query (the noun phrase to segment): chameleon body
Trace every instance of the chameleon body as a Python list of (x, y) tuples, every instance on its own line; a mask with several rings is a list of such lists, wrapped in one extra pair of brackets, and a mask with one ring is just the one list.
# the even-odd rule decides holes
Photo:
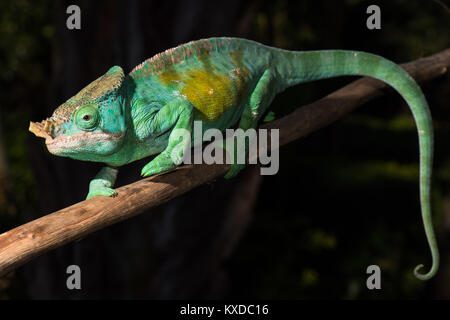
[[(420, 197), (423, 221), (433, 260), (431, 270), (425, 274), (418, 273), (419, 265), (415, 270), (415, 275), (421, 279), (428, 279), (434, 275), (438, 267), (439, 257), (431, 220), (430, 191), (433, 145), (433, 130), (430, 112), (422, 91), (416, 83), (401, 67), (382, 57), (364, 52), (340, 50), (306, 51), (289, 51), (266, 46), (253, 41), (236, 38), (212, 38), (190, 42), (168, 50), (145, 61), (135, 68), (126, 77), (121, 67), (112, 67), (107, 73), (90, 84), (73, 97), (56, 109), (51, 117), (39, 123), (30, 123), (30, 131), (45, 139), (48, 150), (53, 154), (88, 161), (102, 162), (107, 164), (90, 183), (88, 198), (97, 195), (113, 196), (115, 192), (113, 188), (119, 166), (153, 155), (158, 155), (142, 168), (142, 176), (149, 176), (173, 169), (180, 164), (169, 155), (178, 147), (180, 160), (187, 147), (179, 144), (185, 143), (171, 133), (176, 129), (184, 129), (192, 133), (193, 120), (201, 120), (203, 130), (214, 128), (221, 130), (237, 125), (244, 130), (255, 127), (277, 94), (289, 87), (304, 82), (346, 75), (357, 75), (374, 77), (385, 82), (397, 90), (410, 106), (418, 130), (420, 153)], [(225, 177), (232, 177), (242, 169), (243, 165), (233, 164)]]

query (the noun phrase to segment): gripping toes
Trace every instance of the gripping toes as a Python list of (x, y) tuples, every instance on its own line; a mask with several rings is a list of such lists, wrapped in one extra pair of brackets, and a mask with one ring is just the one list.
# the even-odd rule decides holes
[(110, 188), (110, 186), (112, 186), (111, 182), (105, 179), (101, 178), (96, 178), (91, 181), (89, 187), (89, 192), (86, 198), (87, 199), (91, 198), (98, 195), (110, 197), (113, 197), (117, 195), (117, 194), (114, 189)]
[(97, 186), (93, 188), (91, 187), (87, 196), (86, 199), (88, 199), (98, 195), (110, 197), (114, 197), (118, 195), (117, 194), (114, 189), (108, 187), (102, 186)]
[(224, 178), (227, 179), (233, 178), (235, 176), (243, 169), (245, 168), (245, 164), (232, 164), (230, 169), (229, 170), (225, 175)]
[[(236, 140), (234, 146), (234, 148), (227, 148), (226, 142), (221, 140), (218, 141), (215, 141), (212, 143), (214, 147), (218, 149), (222, 149), (227, 153), (228, 153), (227, 157), (231, 156), (232, 154), (234, 161), (234, 163), (232, 163), (230, 168), (228, 172), (225, 174), (224, 178), (228, 179), (232, 178), (238, 174), (241, 170), (245, 168), (245, 164), (242, 164), (236, 163), (238, 158), (238, 152), (243, 152), (245, 155), (246, 151), (245, 149), (239, 151), (236, 147)], [(228, 138), (231, 139), (236, 139), (234, 138)]]
[(163, 152), (156, 157), (150, 162), (143, 167), (141, 171), (141, 176), (146, 177), (153, 175), (173, 169), (177, 167), (177, 164), (174, 163), (171, 158), (167, 153)]

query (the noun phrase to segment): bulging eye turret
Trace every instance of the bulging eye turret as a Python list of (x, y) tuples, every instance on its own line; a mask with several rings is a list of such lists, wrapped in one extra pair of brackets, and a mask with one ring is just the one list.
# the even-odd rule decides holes
[(94, 130), (97, 126), (99, 122), (100, 118), (98, 111), (96, 107), (92, 105), (87, 105), (80, 107), (76, 112), (74, 116), (74, 121), (76, 125), (76, 126), (85, 131), (89, 131)]

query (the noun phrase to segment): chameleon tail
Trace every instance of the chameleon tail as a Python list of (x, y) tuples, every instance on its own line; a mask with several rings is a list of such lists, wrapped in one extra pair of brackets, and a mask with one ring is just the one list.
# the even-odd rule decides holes
[(340, 50), (309, 51), (303, 52), (291, 52), (282, 50), (278, 57), (280, 62), (276, 67), (277, 71), (285, 81), (285, 88), (302, 82), (347, 75), (354, 75), (369, 76), (384, 81), (398, 91), (402, 97), (406, 100), (415, 120), (419, 137), (420, 161), (420, 197), (422, 217), (426, 235), (431, 250), (432, 260), (432, 268), (424, 274), (418, 272), (424, 265), (417, 266), (413, 272), (418, 279), (427, 280), (434, 276), (439, 266), (439, 253), (432, 225), (431, 213), (430, 196), (433, 150), (433, 129), (431, 115), (425, 98), (420, 88), (410, 75), (395, 63), (376, 55), (363, 52)]

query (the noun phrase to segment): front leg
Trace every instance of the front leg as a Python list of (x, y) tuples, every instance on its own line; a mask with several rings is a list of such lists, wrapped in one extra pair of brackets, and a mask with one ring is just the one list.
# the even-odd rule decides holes
[(188, 100), (177, 100), (163, 107), (154, 118), (154, 127), (163, 128), (169, 128), (173, 127), (168, 139), (168, 144), (165, 150), (162, 152), (146, 165), (142, 169), (141, 174), (144, 178), (153, 175), (173, 169), (181, 164), (185, 150), (191, 146), (191, 135), (193, 123), (193, 106)]
[(103, 167), (93, 180), (91, 180), (89, 187), (89, 192), (86, 199), (90, 198), (97, 195), (109, 196), (109, 197), (117, 195), (114, 189), (112, 189), (116, 179), (118, 171), (118, 169), (114, 167), (107, 166)]

